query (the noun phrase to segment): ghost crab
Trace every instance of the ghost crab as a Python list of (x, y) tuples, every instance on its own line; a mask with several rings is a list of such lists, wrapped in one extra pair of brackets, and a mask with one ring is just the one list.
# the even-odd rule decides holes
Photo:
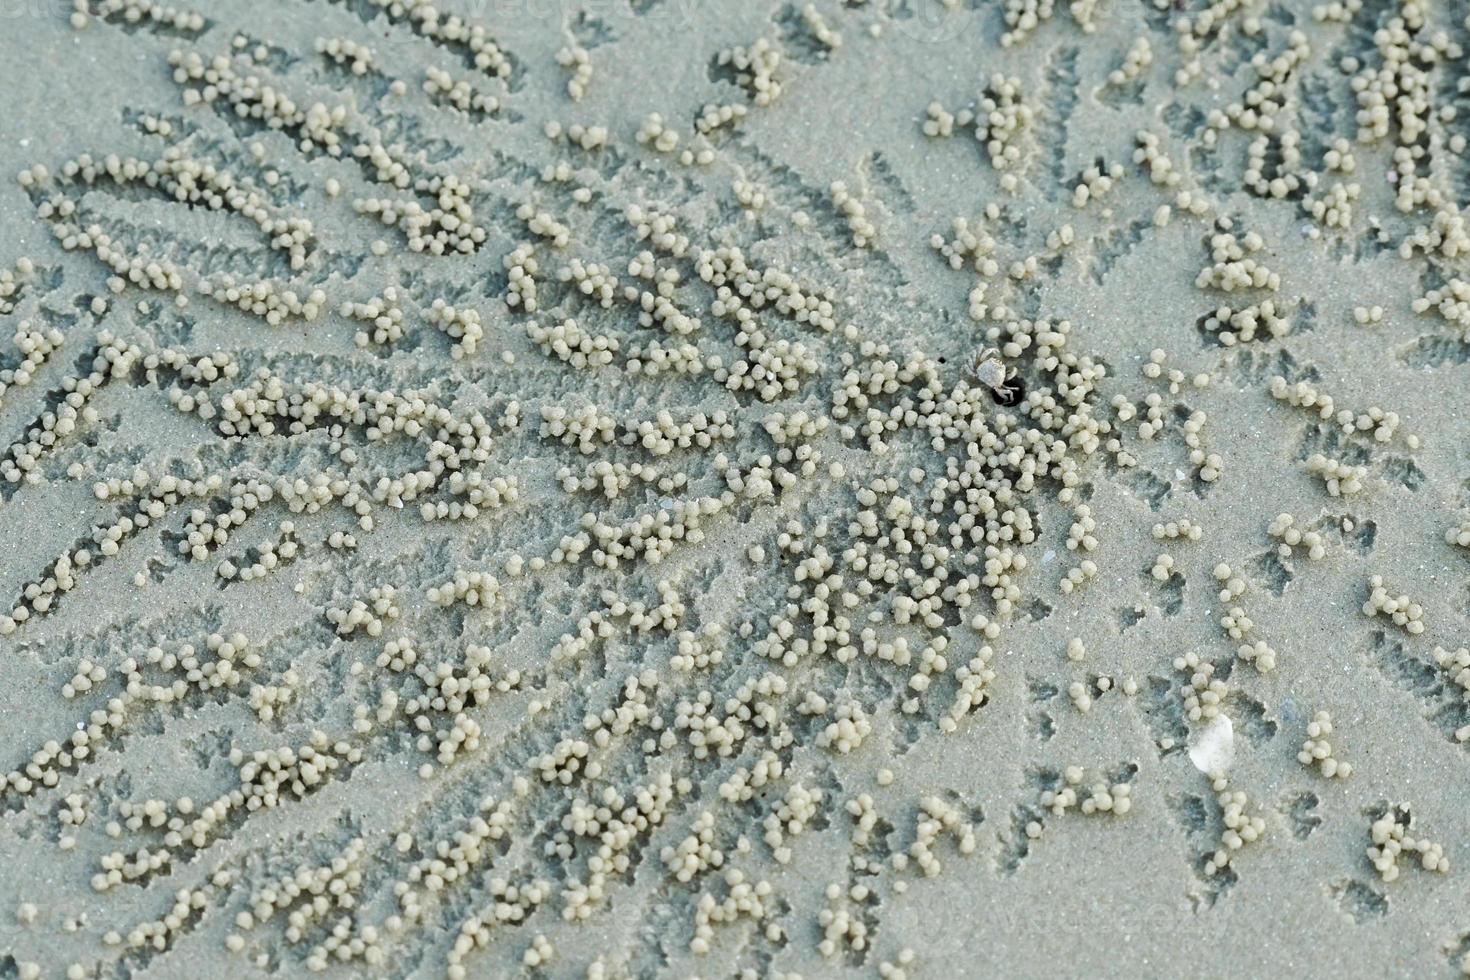
[(1007, 407), (1017, 404), (1024, 393), (1024, 386), (1018, 378), (1015, 368), (1007, 364), (998, 350), (989, 346), (977, 352), (973, 357), (971, 363), (971, 372), (979, 382), (989, 388), (996, 403)]

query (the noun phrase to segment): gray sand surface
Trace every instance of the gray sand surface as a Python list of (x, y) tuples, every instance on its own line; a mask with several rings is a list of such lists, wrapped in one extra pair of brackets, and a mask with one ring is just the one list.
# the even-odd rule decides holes
[[(1455, 976), (1470, 968), (1470, 288), (1461, 204), (1470, 192), (1470, 23), (1461, 4), (1099, 0), (818, 0), (815, 5), (681, 0), (190, 0), (187, 8), (124, 0), (0, 0), (0, 647), (0, 977), (464, 977)], [(1016, 405), (985, 382), (1014, 371)]]

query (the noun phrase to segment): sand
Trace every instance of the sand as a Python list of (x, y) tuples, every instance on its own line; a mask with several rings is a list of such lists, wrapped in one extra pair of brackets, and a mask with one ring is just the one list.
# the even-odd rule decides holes
[[(650, 0), (412, 4), (199, 1), (177, 11), (107, 0), (68, 5), (22, 1), (0, 7), (0, 269), (0, 432), (0, 746), (0, 976), (364, 976), (1457, 976), (1470, 945), (1467, 687), (1455, 658), (1468, 630), (1470, 515), (1470, 332), (1451, 291), (1464, 263), (1463, 13), (1382, 2), (1315, 18), (1310, 3), (1037, 5), (889, 0), (801, 5)], [(1401, 40), (1427, 104), (1376, 114), (1352, 80), (1393, 61)], [(1345, 779), (1297, 758), (1321, 710)], [(280, 316), (236, 305), (223, 278), (272, 285)], [(974, 372), (986, 349), (1019, 384), (1009, 407)], [(766, 295), (719, 295), (736, 250)], [(1191, 650), (1220, 683), (1191, 713)], [(1272, 119), (1263, 168), (1253, 163), (1249, 106)], [(1257, 312), (1227, 337), (1208, 321), (1221, 307)], [(1315, 537), (1280, 552), (1279, 514)], [(1405, 854), (1373, 861), (1396, 819)], [(1155, 525), (1187, 519), (1200, 536), (1156, 537)], [(709, 105), (735, 117), (699, 135)], [(155, 187), (121, 163), (149, 160)], [(537, 269), (505, 259), (528, 243)], [(986, 478), (1015, 496), (992, 506)]]

